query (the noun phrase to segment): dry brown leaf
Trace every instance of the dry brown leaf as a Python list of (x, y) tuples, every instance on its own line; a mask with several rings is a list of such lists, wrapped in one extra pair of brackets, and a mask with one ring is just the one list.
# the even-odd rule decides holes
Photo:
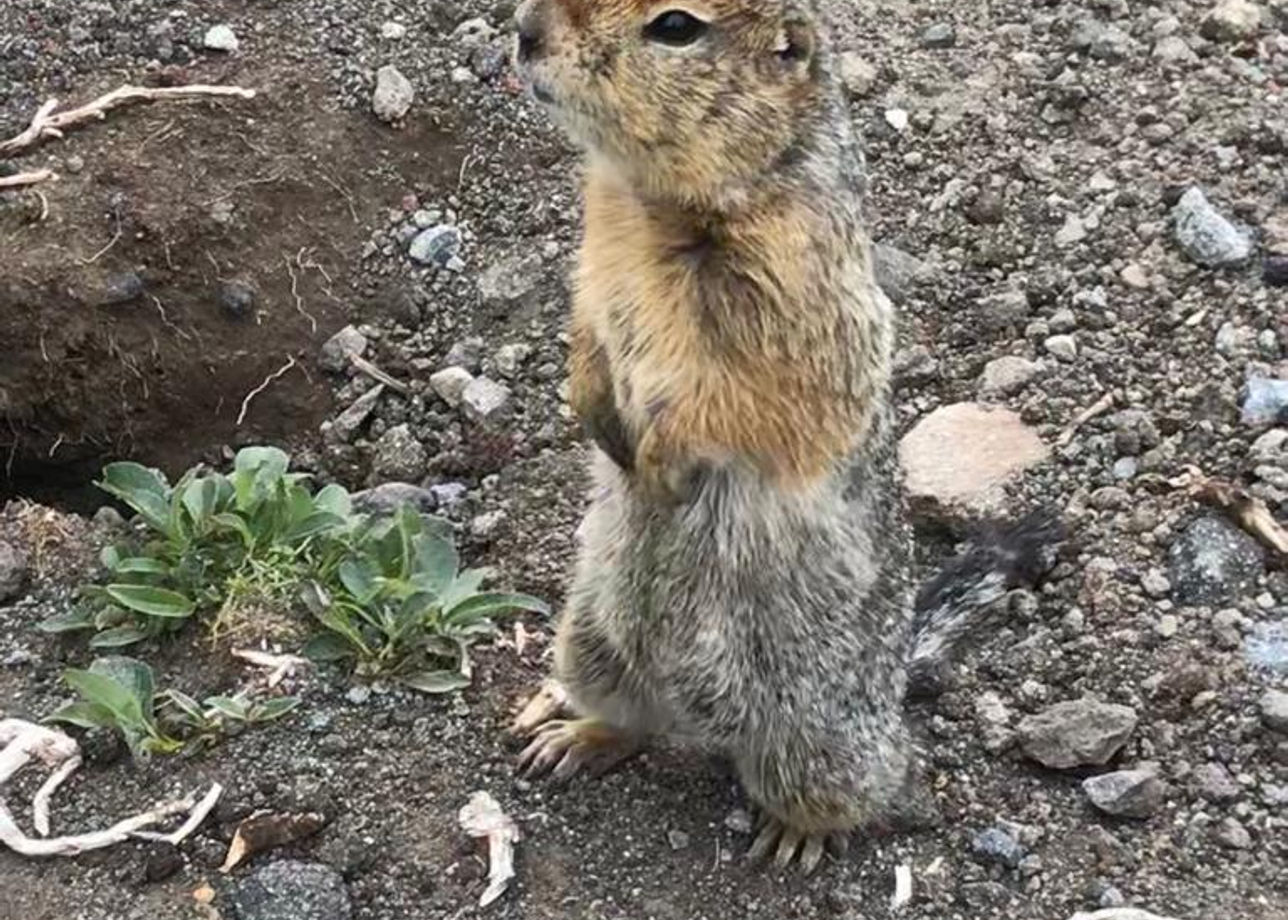
[(220, 871), (226, 873), (257, 853), (294, 842), (315, 833), (325, 825), (326, 821), (323, 815), (316, 813), (280, 813), (258, 812), (243, 820), (237, 827)]

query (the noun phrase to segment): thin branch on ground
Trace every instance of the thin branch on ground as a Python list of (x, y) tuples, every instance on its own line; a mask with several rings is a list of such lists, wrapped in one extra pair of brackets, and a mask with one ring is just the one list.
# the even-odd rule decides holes
[(1112, 390), (1104, 394), (1097, 402), (1082, 411), (1073, 419), (1056, 440), (1056, 447), (1065, 447), (1072, 441), (1077, 432), (1084, 424), (1108, 410), (1114, 405), (1115, 400)]
[(239, 427), (243, 424), (251, 403), (255, 397), (265, 391), (273, 382), (281, 377), (297, 365), (295, 357), (291, 356), (287, 363), (271, 374), (267, 376), (261, 384), (249, 392), (242, 402), (240, 411), (236, 421), (236, 426)]
[(62, 138), (65, 130), (93, 120), (100, 120), (112, 109), (132, 103), (176, 99), (188, 99), (206, 96), (219, 97), (254, 98), (255, 91), (235, 86), (192, 85), (150, 88), (125, 85), (103, 95), (80, 107), (56, 113), (57, 100), (50, 99), (40, 107), (27, 128), (15, 137), (0, 143), (0, 158), (8, 157), (34, 146), (49, 138)]
[(311, 332), (316, 333), (317, 329), (317, 321), (304, 307), (303, 299), (298, 290), (298, 278), (289, 258), (284, 256), (283, 261), (291, 281), (291, 292), (295, 302), (296, 311), (310, 322)]
[(42, 169), (28, 172), (21, 172), (13, 175), (0, 177), (0, 189), (18, 188), (32, 185), (57, 178), (56, 174), (51, 169)]
[(319, 170), (319, 175), (325, 183), (326, 183), (339, 193), (346, 203), (350, 212), (352, 218), (355, 223), (361, 223), (355, 207), (354, 200), (352, 193), (329, 176)]
[(394, 378), (366, 359), (356, 354), (350, 353), (349, 358), (351, 363), (357, 370), (386, 385), (404, 395), (410, 393), (410, 387), (405, 383)]
[(82, 265), (89, 265), (96, 262), (111, 249), (119, 240), (122, 234), (122, 228), (119, 214), (116, 218), (116, 227), (113, 236), (105, 246), (88, 259), (79, 260)]
[(1275, 517), (1265, 502), (1237, 485), (1224, 480), (1208, 477), (1196, 466), (1186, 466), (1181, 475), (1169, 481), (1174, 487), (1186, 489), (1193, 498), (1224, 513), (1240, 527), (1270, 549), (1284, 556), (1288, 556), (1288, 531)]

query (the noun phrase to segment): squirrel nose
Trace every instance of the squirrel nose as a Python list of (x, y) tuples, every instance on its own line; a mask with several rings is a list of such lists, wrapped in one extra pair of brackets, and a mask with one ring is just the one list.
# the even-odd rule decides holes
[(544, 23), (535, 3), (526, 1), (519, 9), (516, 14), (517, 36), (517, 57), (520, 62), (526, 62), (541, 54), (543, 50), (545, 34)]

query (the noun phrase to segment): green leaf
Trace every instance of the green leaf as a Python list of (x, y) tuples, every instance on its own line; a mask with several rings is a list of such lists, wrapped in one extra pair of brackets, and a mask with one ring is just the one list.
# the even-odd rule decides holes
[(212, 516), (211, 520), (222, 529), (233, 531), (239, 535), (245, 547), (249, 550), (255, 544), (255, 537), (244, 518), (233, 512), (222, 512)]
[(109, 603), (98, 610), (93, 617), (94, 628), (100, 631), (110, 629), (123, 624), (132, 619), (134, 615), (128, 611), (114, 604)]
[(330, 512), (316, 512), (295, 523), (291, 527), (283, 537), (284, 542), (291, 544), (299, 543), (309, 538), (337, 529), (345, 524), (345, 519)]
[(221, 496), (221, 484), (227, 483), (222, 477), (213, 475), (192, 480), (184, 488), (182, 494), (182, 502), (192, 521), (198, 528), (202, 528), (207, 520), (213, 516), (219, 508)]
[(442, 594), (441, 600), (442, 608), (448, 611), (463, 601), (477, 594), (484, 581), (493, 575), (493, 571), (484, 567), (474, 569), (467, 569), (459, 574)]
[(118, 648), (133, 644), (148, 638), (148, 634), (134, 626), (119, 626), (99, 633), (92, 637), (88, 643), (90, 648)]
[(315, 581), (310, 580), (301, 585), (299, 592), (300, 598), (308, 610), (317, 616), (329, 609), (332, 603), (330, 595), (322, 585)]
[(459, 556), (451, 539), (437, 534), (423, 534), (416, 537), (413, 542), (414, 554), (412, 569), (419, 582), (428, 585), (439, 597), (448, 590), (456, 578), (459, 565)]
[(141, 726), (145, 720), (133, 690), (119, 683), (111, 677), (91, 671), (69, 669), (63, 673), (63, 680), (70, 686), (87, 702), (108, 710), (115, 722), (123, 726)]
[(53, 634), (71, 632), (94, 628), (94, 618), (92, 610), (84, 606), (78, 606), (67, 611), (50, 617), (40, 623), (38, 627), (42, 632)]
[(166, 563), (158, 559), (146, 557), (130, 557), (128, 558), (119, 558), (112, 570), (117, 574), (135, 574), (164, 575), (169, 574), (170, 568)]
[(452, 692), (466, 687), (470, 684), (470, 680), (457, 671), (442, 670), (416, 673), (402, 678), (402, 683), (412, 688), (431, 694), (442, 694)]
[(274, 479), (279, 479), (286, 474), (289, 464), (289, 456), (278, 448), (270, 446), (251, 446), (240, 449), (235, 456), (234, 467), (235, 471), (248, 471), (267, 475)]
[(105, 706), (90, 702), (84, 701), (67, 704), (45, 718), (45, 721), (57, 721), (88, 729), (104, 727), (115, 727), (116, 720), (111, 710)]
[(107, 677), (128, 690), (136, 701), (139, 711), (147, 718), (151, 717), (154, 705), (155, 685), (151, 667), (141, 661), (122, 655), (98, 657), (90, 665), (90, 672)]
[(192, 722), (198, 725), (202, 725), (207, 721), (204, 710), (196, 700), (180, 691), (173, 689), (169, 689), (164, 694), (165, 698), (178, 709)]
[(169, 516), (168, 496), (169, 490), (165, 480), (155, 471), (133, 462), (119, 462), (110, 464), (104, 468), (102, 480), (96, 484), (103, 490), (125, 502), (157, 530), (167, 534), (171, 532)]
[(302, 703), (300, 699), (292, 697), (278, 697), (253, 706), (250, 714), (251, 722), (268, 722), (282, 717), (298, 707)]
[(221, 715), (232, 720), (242, 722), (247, 721), (248, 708), (246, 704), (239, 700), (222, 696), (211, 696), (204, 701), (207, 707), (215, 710)]
[(534, 597), (522, 594), (482, 593), (466, 599), (445, 612), (443, 618), (444, 622), (457, 626), (462, 626), (480, 621), (494, 614), (519, 610), (524, 610), (546, 615), (550, 614), (550, 608), (546, 603)]
[(320, 490), (313, 498), (315, 510), (329, 512), (343, 519), (348, 519), (353, 515), (353, 509), (350, 494), (346, 489), (337, 484), (331, 484)]
[(108, 545), (101, 550), (99, 558), (102, 565), (113, 572), (119, 564), (122, 557), (122, 553), (121, 548), (115, 545)]
[(106, 586), (106, 592), (116, 602), (129, 609), (152, 616), (170, 618), (183, 618), (191, 615), (195, 608), (194, 602), (174, 591), (152, 586), (140, 585), (111, 584)]
[(376, 579), (377, 573), (369, 560), (362, 558), (345, 559), (338, 567), (338, 574), (341, 584), (345, 587), (358, 603), (366, 605), (376, 593), (377, 589)]
[(301, 650), (301, 654), (310, 660), (316, 662), (329, 662), (341, 660), (353, 657), (356, 651), (355, 647), (340, 634), (333, 632), (329, 632), (309, 638)]

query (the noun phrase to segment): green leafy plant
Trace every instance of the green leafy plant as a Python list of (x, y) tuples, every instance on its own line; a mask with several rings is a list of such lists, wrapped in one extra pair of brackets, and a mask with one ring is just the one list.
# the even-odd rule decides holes
[[(129, 462), (109, 464), (97, 485), (137, 512), (136, 539), (104, 548), (100, 557), (108, 576), (105, 584), (83, 585), (78, 606), (41, 624), (47, 632), (93, 631), (91, 648), (116, 649), (173, 634), (198, 617), (217, 635), (257, 611), (291, 609), (300, 599), (325, 630), (307, 644), (305, 652), (315, 660), (350, 661), (361, 675), (386, 675), (428, 692), (446, 692), (467, 685), (471, 676), (470, 647), (477, 639), (494, 634), (494, 617), (516, 609), (548, 613), (546, 604), (528, 595), (486, 592), (481, 589), (491, 573), (483, 569), (462, 569), (448, 523), (404, 507), (393, 514), (373, 517), (355, 512), (348, 491), (334, 484), (312, 493), (306, 475), (289, 471), (289, 455), (274, 447), (247, 447), (238, 452), (229, 475), (193, 468), (172, 486), (160, 472)], [(209, 729), (213, 720), (260, 721), (273, 715), (243, 701), (214, 698), (201, 704), (171, 692), (166, 702), (193, 725)]]
[(250, 598), (288, 598), (305, 575), (329, 567), (344, 550), (344, 539), (354, 519), (349, 496), (343, 488), (332, 484), (312, 495), (303, 474), (288, 472), (289, 456), (274, 447), (247, 447), (237, 453), (231, 475), (193, 470), (171, 487), (161, 473), (132, 462), (108, 464), (98, 485), (136, 511), (145, 528), (144, 543), (107, 546), (100, 555), (110, 581), (81, 588), (81, 603), (74, 610), (46, 621), (41, 627), (52, 633), (93, 629), (92, 648), (118, 648), (177, 631), (197, 612), (212, 612), (211, 625), (217, 631)]
[(231, 697), (213, 696), (206, 699), (204, 707), (187, 695), (173, 688), (157, 693), (153, 672), (147, 664), (128, 657), (118, 655), (98, 658), (86, 670), (70, 669), (64, 672), (63, 679), (81, 698), (51, 714), (48, 719), (88, 728), (105, 728), (119, 732), (136, 759), (155, 753), (172, 754), (182, 750), (193, 741), (210, 742), (234, 724), (252, 725), (280, 718), (296, 708), (300, 700), (290, 697), (276, 697), (264, 700), (250, 700), (244, 692)]
[(308, 581), (301, 592), (305, 603), (326, 631), (305, 645), (304, 653), (315, 660), (353, 660), (360, 674), (383, 674), (395, 677), (407, 685), (431, 693), (449, 692), (467, 685), (471, 676), (470, 647), (476, 639), (494, 634), (493, 616), (518, 609), (548, 614), (547, 604), (529, 595), (481, 592), (481, 587), (491, 573), (484, 569), (460, 569), (460, 561), (445, 521), (423, 517), (405, 506), (391, 517), (366, 523), (353, 535), (353, 552), (336, 565), (334, 582)]
[(125, 656), (112, 656), (96, 659), (87, 670), (70, 669), (64, 672), (63, 679), (80, 697), (80, 701), (68, 704), (51, 715), (48, 719), (88, 728), (106, 728), (119, 731), (134, 756), (143, 757), (151, 753), (173, 753), (183, 748), (183, 742), (166, 734), (159, 725), (155, 711), (155, 691), (152, 669), (145, 664)]

